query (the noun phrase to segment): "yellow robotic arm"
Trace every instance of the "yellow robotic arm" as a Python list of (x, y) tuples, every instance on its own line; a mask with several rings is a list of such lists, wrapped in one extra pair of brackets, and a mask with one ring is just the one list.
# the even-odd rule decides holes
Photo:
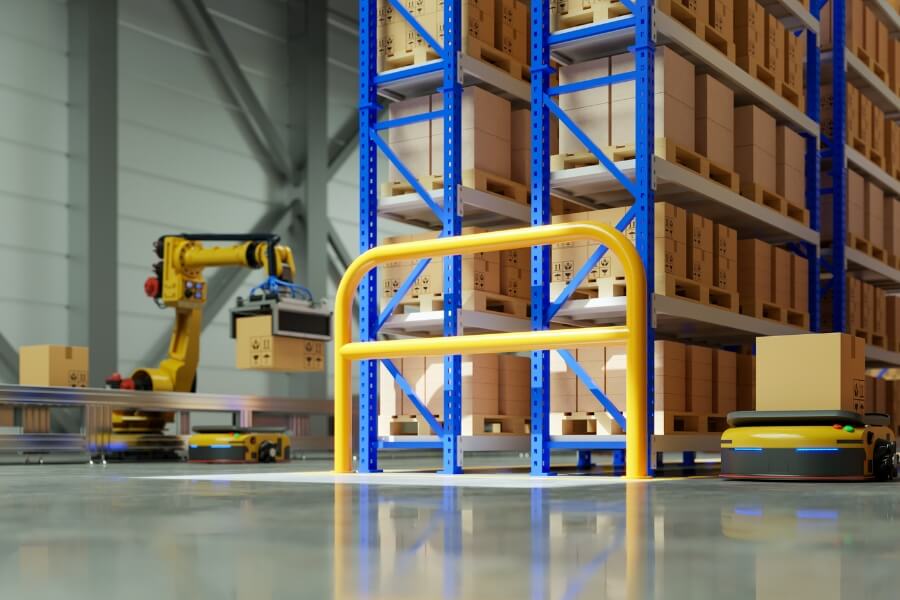
[[(202, 273), (205, 268), (233, 266), (267, 270), (270, 280), (274, 278), (281, 282), (292, 283), (296, 269), (291, 249), (280, 244), (280, 238), (273, 234), (249, 235), (189, 235), (163, 236), (155, 244), (155, 250), (161, 261), (153, 266), (155, 274), (145, 281), (145, 292), (161, 307), (172, 307), (177, 312), (166, 358), (156, 368), (138, 368), (128, 380), (115, 375), (107, 381), (115, 387), (145, 390), (188, 392), (195, 391), (202, 317), (202, 307), (207, 298), (208, 288)], [(237, 242), (229, 246), (204, 246), (202, 242)]]

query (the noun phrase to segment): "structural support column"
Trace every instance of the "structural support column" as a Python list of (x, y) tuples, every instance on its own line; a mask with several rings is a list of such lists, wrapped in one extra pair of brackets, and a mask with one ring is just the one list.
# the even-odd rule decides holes
[[(291, 139), (289, 145), (294, 167), (289, 186), (290, 192), (304, 201), (294, 202), (291, 232), (291, 244), (299, 259), (299, 282), (310, 290), (316, 298), (327, 297), (328, 265), (327, 249), (328, 241), (327, 188), (329, 177), (329, 149), (327, 125), (327, 50), (328, 10), (327, 3), (316, 0), (291, 0), (289, 4), (290, 34), (289, 46), (290, 72)], [(325, 398), (327, 393), (326, 373), (311, 373), (291, 377), (290, 394), (299, 396)]]
[(69, 69), (68, 76), (69, 102), (69, 199), (71, 207), (69, 221), (70, 272), (69, 277), (69, 343), (90, 347), (90, 385), (102, 387), (105, 377), (118, 369), (118, 296), (118, 242), (118, 91), (117, 0), (70, 0), (68, 4)]

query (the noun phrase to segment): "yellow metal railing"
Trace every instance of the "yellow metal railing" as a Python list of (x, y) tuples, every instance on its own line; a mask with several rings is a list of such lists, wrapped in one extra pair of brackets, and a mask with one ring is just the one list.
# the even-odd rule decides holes
[[(625, 341), (627, 350), (626, 395), (626, 478), (643, 478), (648, 476), (647, 436), (647, 306), (646, 279), (642, 263), (635, 247), (623, 234), (610, 225), (591, 222), (573, 222), (386, 245), (368, 250), (353, 261), (342, 278), (336, 294), (334, 343), (335, 363), (335, 472), (346, 473), (352, 470), (351, 391), (351, 362), (355, 360), (383, 359), (410, 356), (462, 354), (485, 354), (560, 349), (606, 342)], [(365, 273), (380, 264), (390, 261), (507, 250), (577, 240), (594, 240), (606, 246), (623, 263), (627, 290), (625, 326), (597, 327), (473, 335), (467, 336), (358, 342), (351, 342), (353, 297)]]

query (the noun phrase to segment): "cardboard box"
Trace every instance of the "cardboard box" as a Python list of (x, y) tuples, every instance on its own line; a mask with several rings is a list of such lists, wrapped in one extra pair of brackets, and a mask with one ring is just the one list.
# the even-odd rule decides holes
[[(695, 68), (693, 64), (670, 47), (662, 46), (655, 51), (654, 93), (658, 95), (666, 95), (693, 109), (696, 105), (695, 98)], [(629, 52), (611, 57), (610, 64), (610, 74), (614, 75), (634, 71), (635, 67), (634, 55)], [(625, 100), (634, 100), (636, 95), (635, 81), (629, 81), (611, 86), (610, 102)]]
[(860, 282), (861, 297), (860, 310), (860, 328), (867, 333), (872, 333), (874, 329), (875, 295), (874, 293), (875, 289), (873, 286), (865, 282)]
[(529, 64), (529, 28), (528, 5), (520, 0), (496, 0), (494, 14), (494, 46), (521, 64)]
[(884, 248), (884, 211), (885, 203), (883, 190), (874, 182), (870, 181), (866, 183), (865, 206), (865, 228), (864, 237), (873, 245), (878, 248)]
[[(486, 171), (507, 179), (511, 177), (511, 169), (512, 115), (509, 101), (476, 86), (471, 86), (464, 89), (461, 108), (462, 170), (477, 169)], [(432, 121), (431, 150), (431, 174), (435, 176), (443, 175), (443, 119)], [(432, 111), (443, 109), (443, 95), (434, 93), (431, 97)]]
[(785, 29), (781, 22), (773, 15), (767, 15), (766, 32), (766, 38), (765, 63), (767, 68), (772, 72), (775, 77), (776, 81), (784, 81)]
[(739, 284), (738, 288), (741, 301), (756, 302), (771, 302), (772, 294), (772, 247), (768, 244), (759, 240), (751, 239), (739, 240), (738, 249)]
[[(399, 385), (383, 363), (379, 361), (379, 392), (378, 401), (379, 403), (378, 414), (391, 417), (410, 414), (410, 412), (406, 407), (407, 400)], [(402, 370), (402, 361), (398, 359), (394, 363)]]
[(87, 387), (89, 379), (89, 351), (88, 347), (53, 345), (22, 346), (19, 351), (19, 385), (50, 387)]
[(689, 241), (691, 246), (710, 253), (714, 252), (714, 225), (712, 221), (700, 215), (692, 213), (688, 215), (687, 224), (688, 224), (687, 231)]
[(714, 249), (717, 256), (733, 261), (737, 261), (738, 257), (738, 239), (736, 230), (721, 224), (714, 224), (713, 230), (714, 234)]
[[(694, 150), (695, 144), (695, 120), (694, 109), (673, 96), (662, 94), (656, 94), (654, 98), (655, 107), (655, 134), (657, 139), (664, 138), (673, 143), (689, 150)], [(610, 107), (611, 112), (610, 123), (610, 144), (614, 146), (628, 146), (635, 143), (635, 125), (636, 121), (635, 102), (633, 98), (613, 101)]]
[(707, 347), (687, 345), (685, 349), (686, 361), (686, 388), (687, 408), (689, 412), (701, 415), (713, 414), (713, 350)]
[(734, 142), (733, 131), (725, 128), (717, 123), (707, 119), (695, 118), (695, 151), (708, 158), (717, 165), (728, 170), (734, 170)]
[(568, 369), (568, 366), (558, 352), (550, 352), (550, 411), (556, 413), (570, 413), (576, 411), (577, 383), (576, 375)]
[(679, 412), (686, 411), (687, 378), (686, 353), (686, 348), (684, 344), (678, 342), (657, 340), (654, 344), (654, 376), (655, 406), (656, 410)]
[(805, 142), (802, 136), (798, 134), (788, 127), (780, 125), (776, 127), (776, 193), (780, 194), (789, 202), (797, 206), (805, 207)]
[(809, 275), (808, 260), (798, 255), (792, 253), (790, 256), (791, 260), (791, 299), (790, 308), (797, 311), (808, 312), (809, 308), (809, 299), (808, 295), (809, 287)]
[[(610, 128), (611, 108), (609, 104), (600, 104), (591, 106), (575, 108), (566, 111), (566, 115), (571, 119), (592, 142), (602, 150), (611, 143)], [(577, 154), (589, 151), (567, 127), (560, 127), (559, 132), (559, 154)]]
[(863, 7), (864, 15), (864, 31), (862, 39), (862, 48), (871, 60), (875, 60), (877, 56), (877, 40), (878, 36), (877, 29), (877, 20), (875, 12), (865, 3)]
[[(886, 297), (886, 332), (889, 349), (896, 350), (900, 345), (900, 296), (890, 295)], [(900, 413), (896, 416), (900, 417)]]
[[(610, 60), (607, 56), (598, 59), (562, 66), (558, 69), (560, 86), (607, 76), (610, 74)], [(602, 105), (608, 105), (610, 101), (610, 85), (594, 87), (584, 90), (558, 96), (558, 105), (565, 111)]]
[(711, 121), (730, 131), (734, 132), (734, 92), (724, 84), (710, 74), (702, 74), (695, 77), (695, 110), (696, 118)]
[(325, 367), (325, 341), (272, 335), (272, 315), (261, 315), (250, 317), (242, 317), (236, 321), (236, 368), (241, 369), (286, 372), (304, 372), (323, 371)]
[(737, 260), (730, 260), (718, 255), (714, 255), (713, 266), (713, 287), (719, 288), (731, 292), (738, 292), (738, 287), (739, 273)]
[[(475, 169), (487, 172), (509, 180), (512, 175), (510, 141), (478, 129), (464, 129), (461, 134), (462, 171)], [(443, 129), (431, 136), (431, 175), (436, 176), (443, 176)]]
[(530, 412), (530, 359), (526, 357), (509, 355), (499, 355), (499, 414), (513, 416), (528, 416)]
[(756, 357), (748, 354), (737, 354), (737, 379), (738, 387), (737, 410), (756, 410)]
[(781, 248), (772, 246), (772, 299), (775, 304), (781, 307), (789, 307), (791, 303), (791, 253)]
[(873, 325), (873, 334), (880, 336), (886, 336), (887, 332), (887, 312), (886, 295), (885, 290), (878, 288), (873, 288), (874, 298)]
[(712, 410), (713, 414), (724, 415), (737, 410), (737, 354), (726, 350), (716, 349), (713, 353), (713, 405)]
[(845, 410), (860, 412), (865, 411), (865, 341), (847, 334), (831, 333), (759, 337), (756, 341), (756, 382), (757, 396), (756, 405), (758, 410)]
[(882, 158), (885, 156), (885, 115), (883, 111), (873, 104), (872, 108), (871, 129), (872, 127), (870, 152)]
[(865, 203), (866, 193), (866, 184), (862, 175), (851, 169), (847, 169), (847, 231), (852, 234), (864, 238), (866, 234)]
[(708, 0), (706, 14), (706, 22), (715, 30), (727, 40), (732, 40), (734, 35), (733, 3), (728, 0)]
[(752, 105), (735, 108), (735, 171), (740, 175), (742, 183), (752, 183), (770, 191), (776, 188), (776, 157), (772, 149), (776, 147), (776, 133), (775, 120), (761, 109)]

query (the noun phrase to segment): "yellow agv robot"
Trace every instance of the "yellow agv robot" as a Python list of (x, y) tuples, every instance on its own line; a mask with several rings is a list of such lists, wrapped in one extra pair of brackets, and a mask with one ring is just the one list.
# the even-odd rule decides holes
[(256, 427), (250, 428), (222, 426), (198, 426), (193, 428), (194, 433), (188, 440), (188, 458), (189, 462), (242, 463), (268, 463), (290, 461), (290, 439), (283, 428)]
[(897, 477), (897, 458), (896, 437), (890, 428), (888, 415), (870, 413), (863, 415), (847, 411), (741, 411), (730, 413), (727, 418), (729, 427), (721, 436), (721, 477), (728, 479), (774, 480), (890, 480)]

